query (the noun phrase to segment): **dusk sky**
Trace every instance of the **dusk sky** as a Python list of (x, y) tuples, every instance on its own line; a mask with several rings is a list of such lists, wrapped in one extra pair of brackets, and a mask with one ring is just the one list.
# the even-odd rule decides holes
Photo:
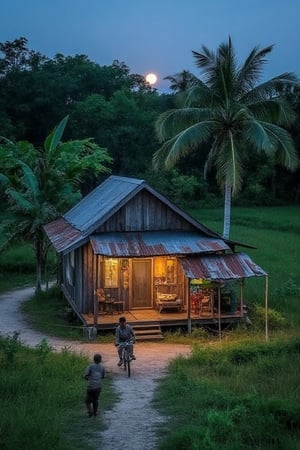
[(202, 45), (214, 50), (231, 36), (239, 61), (242, 61), (254, 46), (264, 47), (271, 44), (275, 45), (264, 71), (264, 78), (269, 78), (286, 71), (294, 72), (300, 77), (300, 25), (300, 0), (209, 0), (205, 1), (197, 0), (67, 0), (1, 0), (0, 25), (0, 42), (11, 41), (22, 36), (28, 38), (28, 47), (49, 57), (61, 52), (65, 56), (73, 56), (77, 54), (86, 54), (89, 59), (102, 65), (109, 65), (116, 59), (125, 63), (132, 73), (144, 75), (154, 71), (158, 77), (157, 91), (168, 91), (169, 82), (163, 80), (164, 76), (173, 75), (184, 70), (189, 70), (197, 76), (200, 75), (192, 57), (192, 50), (200, 51)]

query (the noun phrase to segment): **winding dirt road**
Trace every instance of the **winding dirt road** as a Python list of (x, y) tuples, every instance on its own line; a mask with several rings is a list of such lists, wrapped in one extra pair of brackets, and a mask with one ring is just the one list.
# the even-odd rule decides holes
[(115, 347), (111, 344), (87, 343), (69, 341), (47, 336), (30, 328), (20, 309), (21, 303), (33, 295), (34, 290), (31, 286), (21, 289), (0, 295), (0, 332), (2, 336), (11, 335), (16, 331), (20, 333), (20, 340), (26, 345), (33, 347), (40, 343), (42, 339), (46, 338), (49, 344), (58, 351), (64, 348), (70, 348), (79, 353), (86, 354), (92, 357), (95, 352), (101, 353), (105, 367), (112, 374), (114, 386), (120, 397), (112, 410), (101, 412), (100, 417), (107, 429), (93, 433), (93, 443), (89, 439), (89, 444), (98, 449), (107, 450), (153, 450), (157, 449), (158, 434), (164, 427), (165, 417), (152, 407), (151, 402), (156, 385), (159, 379), (164, 376), (169, 361), (179, 355), (190, 355), (190, 347), (186, 345), (155, 343), (136, 343), (135, 352), (137, 358), (132, 367), (132, 375), (130, 379), (126, 377), (123, 370), (117, 367), (117, 356)]

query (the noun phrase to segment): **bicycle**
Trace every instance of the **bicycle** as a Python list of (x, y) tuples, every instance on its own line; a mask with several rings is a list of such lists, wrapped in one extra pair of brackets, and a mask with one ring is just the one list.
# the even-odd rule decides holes
[(130, 340), (123, 343), (119, 344), (120, 347), (122, 347), (122, 351), (121, 355), (122, 355), (123, 366), (125, 371), (127, 370), (127, 374), (129, 378), (131, 374), (131, 366), (130, 364), (132, 360), (130, 352), (130, 348), (133, 344), (134, 342), (131, 340)]

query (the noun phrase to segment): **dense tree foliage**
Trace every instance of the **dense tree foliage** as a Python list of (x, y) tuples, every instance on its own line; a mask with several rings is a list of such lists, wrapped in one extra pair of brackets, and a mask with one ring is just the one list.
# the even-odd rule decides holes
[[(186, 70), (169, 77), (171, 94), (160, 93), (145, 82), (144, 77), (138, 74), (132, 74), (126, 63), (115, 60), (111, 65), (102, 66), (92, 61), (85, 55), (66, 56), (58, 54), (51, 58), (29, 49), (27, 39), (23, 37), (10, 41), (0, 43), (0, 135), (14, 142), (29, 141), (36, 148), (42, 147), (44, 138), (64, 116), (70, 115), (65, 135), (66, 140), (75, 140), (92, 138), (98, 146), (106, 148), (113, 161), (111, 165), (111, 173), (146, 178), (155, 187), (161, 190), (179, 203), (191, 204), (197, 197), (208, 199), (219, 195), (213, 172), (204, 182), (202, 172), (209, 146), (200, 157), (194, 152), (177, 164), (177, 177), (173, 171), (153, 175), (151, 168), (153, 155), (160, 146), (154, 130), (154, 123), (160, 114), (180, 104), (182, 93), (189, 85), (197, 85), (199, 80), (192, 74)], [(238, 201), (267, 204), (282, 201), (299, 201), (299, 173), (291, 174), (280, 168), (273, 161), (253, 152), (251, 159), (244, 166), (244, 178), (248, 180), (244, 185)], [(84, 195), (101, 181), (101, 174), (97, 177), (90, 171), (86, 171), (84, 179), (81, 183), (81, 190)], [(297, 121), (291, 130), (298, 148), (300, 147), (300, 130)], [(292, 94), (295, 110), (300, 118), (300, 102), (296, 95)], [(187, 195), (186, 186), (190, 183), (193, 188)]]
[(42, 270), (45, 266), (49, 244), (44, 232), (43, 226), (60, 216), (80, 199), (80, 183), (88, 170), (97, 176), (109, 171), (108, 166), (111, 160), (105, 149), (101, 148), (89, 139), (60, 142), (68, 119), (66, 116), (45, 140), (44, 145), (39, 148), (26, 141), (14, 143), (5, 139), (0, 146), (0, 188), (4, 200), (7, 200), (8, 207), (6, 216), (0, 227), (0, 250), (17, 238), (21, 238), (34, 247), (36, 258), (36, 290), (40, 291), (41, 287)]

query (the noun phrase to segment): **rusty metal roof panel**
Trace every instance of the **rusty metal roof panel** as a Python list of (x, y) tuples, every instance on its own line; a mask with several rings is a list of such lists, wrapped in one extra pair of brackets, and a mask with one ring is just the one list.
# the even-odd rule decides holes
[(60, 218), (44, 226), (44, 229), (49, 239), (57, 252), (59, 253), (63, 252), (67, 250), (71, 247), (73, 248), (84, 240), (85, 236), (79, 231), (73, 227), (63, 218)]
[(135, 193), (144, 184), (144, 180), (135, 179), (115, 176), (111, 176), (80, 201), (63, 216), (71, 225), (85, 234), (92, 231), (96, 227), (116, 209), (126, 199)]
[(265, 276), (266, 272), (255, 263), (247, 254), (240, 252), (240, 253), (199, 256), (191, 256), (180, 259), (180, 263), (187, 277), (192, 279), (195, 278), (210, 280), (229, 280), (253, 277)]
[(104, 233), (90, 236), (90, 240), (94, 253), (112, 257), (140, 257), (166, 255), (195, 254), (228, 250), (229, 248), (223, 240), (211, 237), (203, 236), (196, 232), (185, 232), (152, 231), (148, 232), (142, 232), (136, 233), (132, 232), (124, 233)]

